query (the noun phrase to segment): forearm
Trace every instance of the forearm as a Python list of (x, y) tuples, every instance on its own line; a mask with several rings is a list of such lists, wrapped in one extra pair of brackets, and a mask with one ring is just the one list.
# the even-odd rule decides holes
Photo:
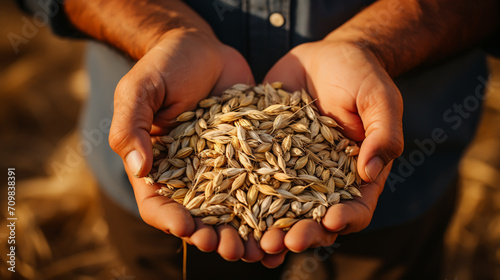
[(374, 53), (390, 75), (394, 77), (423, 64), (428, 64), (442, 58), (447, 57), (484, 42), (497, 28), (499, 23), (499, 6), (498, 1), (492, 0), (476, 1), (468, 0), (464, 1), (448, 0), (380, 0), (371, 5), (326, 37), (325, 40), (341, 40), (350, 42), (362, 47), (367, 47)]
[(126, 53), (135, 59), (139, 59), (169, 31), (179, 30), (203, 34), (212, 39), (216, 39), (209, 25), (197, 14), (181, 1), (175, 0), (164, 1), (158, 0), (139, 1), (113, 0), (96, 0), (92, 1), (74, 0), (66, 0), (64, 8), (71, 22), (80, 30), (93, 38), (108, 43)]

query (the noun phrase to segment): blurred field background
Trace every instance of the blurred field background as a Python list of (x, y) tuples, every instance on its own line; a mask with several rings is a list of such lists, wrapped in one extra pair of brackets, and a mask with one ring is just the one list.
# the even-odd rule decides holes
[[(53, 167), (54, 162), (64, 163), (70, 151), (76, 151), (79, 140), (77, 123), (79, 115), (88, 87), (83, 65), (84, 43), (55, 38), (46, 27), (40, 28), (35, 36), (19, 46), (20, 52), (16, 55), (6, 35), (10, 32), (22, 34), (23, 18), (32, 19), (18, 11), (15, 5), (9, 1), (0, 1), (0, 8), (0, 168), (2, 175), (0, 202), (2, 219), (0, 234), (0, 279), (134, 279), (122, 264), (108, 241), (107, 226), (102, 217), (97, 199), (96, 184), (83, 161), (57, 176)], [(446, 240), (448, 257), (446, 279), (451, 280), (476, 279), (500, 279), (500, 83), (500, 60), (491, 59), (495, 87), (490, 87), (481, 126), (474, 142), (461, 163), (459, 206), (451, 225)], [(17, 184), (16, 273), (7, 272), (6, 261), (7, 232), (5, 224), (7, 168), (15, 167)]]

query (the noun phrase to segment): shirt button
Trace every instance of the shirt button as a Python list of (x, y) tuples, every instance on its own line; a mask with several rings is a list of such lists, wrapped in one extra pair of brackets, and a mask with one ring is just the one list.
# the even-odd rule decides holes
[(282, 27), (285, 21), (284, 17), (279, 13), (274, 13), (270, 15), (269, 20), (272, 25), (276, 27)]

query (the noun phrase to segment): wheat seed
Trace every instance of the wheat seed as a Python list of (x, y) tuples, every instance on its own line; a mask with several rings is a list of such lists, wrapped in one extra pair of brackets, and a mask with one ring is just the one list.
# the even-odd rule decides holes
[(182, 113), (176, 119), (180, 124), (167, 135), (159, 136), (153, 146), (154, 163), (151, 172), (144, 180), (147, 184), (159, 186), (157, 193), (184, 205), (191, 215), (202, 218), (202, 222), (210, 225), (229, 224), (236, 228), (242, 239), (247, 240), (250, 236), (259, 241), (264, 231), (277, 228), (287, 230), (301, 219), (312, 219), (321, 222), (329, 206), (345, 200), (363, 196), (359, 189), (361, 182), (356, 166), (359, 149), (356, 143), (344, 137), (341, 128), (334, 119), (319, 114), (312, 97), (304, 90), (290, 93), (283, 89), (283, 83), (276, 83), (253, 86), (238, 84), (224, 91), (221, 96), (208, 98), (200, 101), (196, 110)]

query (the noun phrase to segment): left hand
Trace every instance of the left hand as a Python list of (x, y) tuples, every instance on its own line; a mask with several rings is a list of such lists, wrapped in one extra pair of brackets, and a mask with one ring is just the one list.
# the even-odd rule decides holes
[(402, 118), (403, 106), (401, 94), (377, 58), (368, 48), (349, 43), (325, 39), (321, 41), (299, 45), (278, 61), (268, 73), (264, 82), (281, 81), (289, 91), (305, 89), (313, 99), (317, 99), (316, 105), (322, 114), (332, 117), (344, 128), (343, 134), (351, 139), (362, 143), (359, 154), (357, 167), (361, 178), (368, 183), (360, 188), (363, 197), (330, 206), (322, 221), (322, 225), (312, 220), (303, 220), (296, 223), (286, 234), (280, 230), (272, 230), (265, 233), (259, 243), (266, 254), (261, 263), (269, 267), (274, 267), (282, 263), (287, 251), (300, 252), (310, 247), (332, 245), (338, 234), (346, 234), (364, 229), (370, 222), (379, 196), (382, 191), (394, 158), (400, 155), (403, 149)]
[(197, 102), (212, 93), (217, 93), (233, 84), (245, 82), (252, 84), (253, 80), (250, 68), (243, 57), (235, 50), (219, 42), (213, 34), (180, 30), (169, 31), (146, 55), (145, 54), (121, 80), (117, 86), (114, 98), (114, 113), (109, 138), (110, 147), (122, 157), (127, 174), (133, 188), (141, 218), (148, 224), (167, 233), (182, 238), (203, 251), (216, 251), (226, 260), (235, 260), (260, 253), (257, 247), (242, 242), (236, 230), (226, 225), (215, 227), (205, 225), (198, 219), (193, 219), (188, 211), (181, 205), (168, 198), (156, 194), (157, 185), (151, 186), (146, 184), (143, 179), (135, 178), (147, 175), (152, 165), (153, 157), (151, 143), (151, 135), (164, 134), (179, 114), (196, 107)]

